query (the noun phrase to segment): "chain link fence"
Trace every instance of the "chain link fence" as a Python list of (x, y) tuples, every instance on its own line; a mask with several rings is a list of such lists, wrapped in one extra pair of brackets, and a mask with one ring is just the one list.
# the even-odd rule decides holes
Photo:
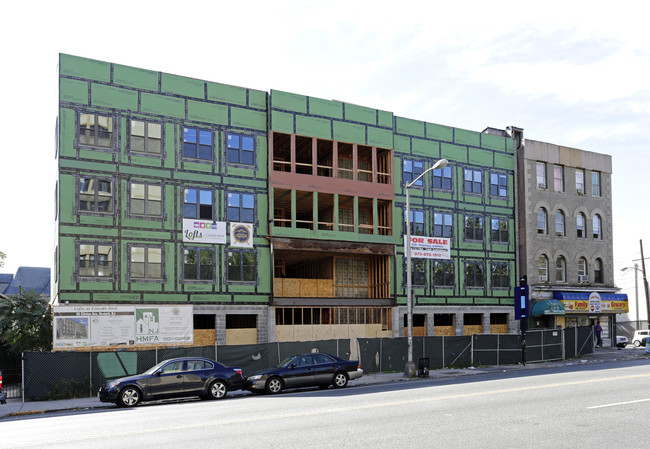
[(23, 353), (24, 379), (23, 386), (24, 400), (62, 399), (72, 397), (85, 397), (94, 396), (102, 384), (117, 378), (139, 374), (163, 360), (178, 357), (206, 357), (227, 365), (241, 368), (245, 376), (249, 376), (260, 370), (276, 365), (285, 358), (291, 355), (310, 352), (326, 352), (348, 360), (350, 356), (350, 339), (301, 342), (281, 342), (264, 344), (196, 347), (159, 348), (151, 350), (124, 350), (108, 352), (27, 352)]
[[(476, 334), (469, 336), (441, 336), (413, 337), (413, 360), (417, 367), (419, 358), (429, 359), (429, 369), (452, 368), (461, 367), (516, 364), (522, 362), (522, 336), (517, 334)], [(578, 328), (530, 330), (526, 332), (526, 362), (537, 362), (567, 359), (594, 352), (593, 327), (580, 327)], [(386, 338), (358, 339), (360, 363), (365, 372), (384, 372), (404, 370), (407, 362), (408, 340), (405, 336), (401, 338)]]

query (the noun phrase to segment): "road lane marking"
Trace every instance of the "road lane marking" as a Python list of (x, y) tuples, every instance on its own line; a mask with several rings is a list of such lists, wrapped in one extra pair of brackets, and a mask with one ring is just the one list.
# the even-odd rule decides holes
[(624, 402), (615, 403), (592, 406), (586, 407), (586, 409), (597, 409), (602, 408), (619, 406), (632, 404), (650, 401), (650, 397), (649, 399), (643, 399)]
[(226, 420), (187, 424), (182, 424), (143, 429), (142, 428), (126, 431), (89, 435), (81, 435), (52, 440), (45, 440), (22, 443), (4, 446), (0, 437), (0, 448), (4, 449), (46, 446), (84, 441), (105, 439), (157, 433), (161, 432), (186, 430), (242, 424), (330, 414), (399, 406), (430, 402), (486, 396), (571, 386), (634, 379), (649, 378), (650, 374), (639, 374), (596, 379), (562, 382), (534, 386), (509, 388), (487, 391), (421, 398), (409, 400), (399, 400), (379, 403), (326, 409), (255, 417), (248, 417)]

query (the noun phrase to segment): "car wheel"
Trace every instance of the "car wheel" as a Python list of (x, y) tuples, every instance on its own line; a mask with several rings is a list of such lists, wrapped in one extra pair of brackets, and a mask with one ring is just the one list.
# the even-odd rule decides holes
[(208, 392), (210, 399), (221, 399), (226, 396), (228, 390), (226, 385), (223, 381), (217, 380), (210, 384)]
[(635, 342), (634, 340), (634, 346), (636, 347), (640, 347), (641, 345), (640, 341), (636, 340)]
[(334, 376), (333, 380), (333, 384), (335, 388), (342, 388), (346, 386), (348, 382), (348, 375), (344, 372), (337, 372)]
[(121, 390), (118, 396), (118, 405), (122, 407), (133, 407), (139, 404), (141, 400), (141, 394), (138, 388), (128, 386)]
[(267, 393), (272, 394), (276, 394), (281, 393), (284, 387), (282, 379), (278, 377), (272, 377), (267, 381), (266, 385), (266, 389)]

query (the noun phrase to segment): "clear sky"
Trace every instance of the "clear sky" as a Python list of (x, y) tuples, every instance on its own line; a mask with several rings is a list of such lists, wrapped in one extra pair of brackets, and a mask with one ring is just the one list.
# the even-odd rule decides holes
[[(275, 89), (392, 111), (395, 115), (477, 131), (489, 126), (504, 129), (508, 124), (523, 128), (526, 138), (612, 155), (613, 161), (614, 282), (626, 292), (634, 309), (634, 270), (623, 274), (620, 270), (640, 258), (639, 241), (643, 238), (646, 257), (650, 257), (650, 171), (646, 166), (650, 160), (650, 30), (645, 2), (563, 1), (527, 2), (515, 1), (397, 2), (375, 1), (164, 1), (58, 2), (38, 0), (34, 2), (9, 2), (3, 6), (3, 24), (0, 30), (3, 53), (0, 77), (2, 91), (0, 171), (0, 250), (8, 254), (2, 273), (14, 273), (19, 266), (52, 267), (54, 243), (55, 123), (57, 112), (57, 60), (60, 52), (164, 72), (267, 91)], [(641, 317), (645, 316), (645, 299), (640, 281)]]

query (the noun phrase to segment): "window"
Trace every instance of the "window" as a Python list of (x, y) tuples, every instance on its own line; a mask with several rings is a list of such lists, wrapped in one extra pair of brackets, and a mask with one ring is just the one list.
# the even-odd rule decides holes
[[(411, 282), (412, 286), (426, 286), (426, 259), (418, 258), (411, 258)], [(406, 253), (403, 259), (403, 277), (404, 287), (407, 283), (407, 258)]]
[(227, 280), (233, 282), (255, 282), (256, 279), (255, 274), (255, 253), (250, 251), (228, 251), (228, 261)]
[(227, 199), (227, 220), (231, 222), (235, 222), (254, 223), (255, 194), (249, 193), (240, 193), (228, 192)]
[(538, 269), (539, 281), (542, 282), (546, 282), (550, 279), (548, 277), (548, 273), (549, 263), (548, 258), (546, 255), (542, 254), (538, 260)]
[(78, 246), (78, 263), (77, 272), (80, 277), (109, 278), (113, 278), (113, 260), (114, 248), (112, 244), (90, 243), (80, 243)]
[[(410, 227), (411, 225), (410, 231), (411, 235), (421, 235), (419, 236), (425, 235), (424, 218), (424, 211), (420, 210), (410, 210), (410, 216), (411, 214), (410, 223)], [(405, 215), (406, 218), (406, 212)]]
[(537, 162), (536, 165), (536, 170), (537, 188), (544, 189), (548, 188), (547, 187), (546, 163), (542, 162)]
[(193, 218), (209, 220), (213, 219), (212, 191), (208, 190), (203, 190), (195, 188), (184, 188), (184, 205), (183, 214), (184, 218)]
[(597, 283), (602, 284), (603, 282), (603, 274), (602, 261), (599, 257), (595, 260), (594, 267), (594, 282)]
[(465, 240), (483, 240), (483, 217), (475, 216), (465, 216)]
[(131, 120), (130, 151), (135, 152), (156, 155), (161, 155), (161, 144), (162, 140), (161, 129), (162, 128), (160, 123), (156, 123), (138, 120)]
[(540, 234), (544, 235), (548, 234), (548, 217), (547, 212), (545, 208), (541, 208), (538, 210), (537, 217), (537, 233)]
[(213, 271), (214, 265), (214, 252), (212, 249), (200, 248), (184, 248), (184, 257), (183, 276), (184, 280), (210, 280), (214, 279)]
[(92, 113), (80, 113), (78, 117), (78, 141), (79, 145), (84, 145), (103, 148), (113, 149), (113, 117)]
[(109, 213), (113, 213), (113, 181), (108, 179), (104, 179), (85, 177), (79, 177), (79, 199), (79, 211), (104, 212)]
[(578, 278), (579, 282), (586, 282), (587, 280), (588, 272), (588, 268), (586, 259), (582, 256), (578, 261)]
[(576, 188), (576, 193), (579, 195), (584, 195), (585, 193), (584, 174), (584, 170), (578, 169), (577, 168), (575, 172)]
[(580, 238), (586, 238), (587, 235), (586, 230), (586, 218), (584, 214), (582, 213), (578, 213), (576, 220), (577, 233), (577, 237)]
[(446, 213), (434, 213), (434, 220), (433, 237), (440, 237), (451, 238), (453, 231), (453, 219), (452, 214)]
[(130, 201), (129, 210), (131, 215), (143, 216), (160, 217), (162, 216), (162, 189), (161, 185), (132, 182), (130, 185)]
[(490, 173), (490, 195), (492, 196), (507, 197), (508, 190), (507, 175), (495, 173)]
[(595, 172), (595, 171), (591, 173), (592, 187), (592, 196), (596, 197), (600, 197), (601, 195), (601, 173), (599, 172)]
[(446, 260), (444, 261), (434, 261), (434, 284), (437, 286), (454, 286), (454, 262)]
[(192, 128), (183, 127), (183, 144), (182, 153), (183, 157), (204, 160), (212, 160), (212, 131)]
[(503, 262), (496, 263), (492, 262), (491, 267), (492, 271), (491, 276), (491, 284), (492, 288), (510, 288), (509, 269), (509, 263), (501, 263)]
[(556, 259), (556, 282), (561, 283), (567, 282), (566, 281), (566, 261), (564, 257), (561, 256)]
[(464, 169), (464, 191), (467, 193), (474, 193), (478, 194), (482, 193), (482, 172), (480, 171), (469, 169)]
[[(423, 162), (418, 161), (404, 160), (403, 163), (403, 169), (404, 183), (408, 184), (422, 174), (423, 170)], [(420, 179), (413, 185), (420, 186), (424, 185), (422, 179)]]
[(558, 210), (555, 215), (555, 234), (558, 236), (565, 236), (565, 216), (563, 212), (559, 210)]
[(251, 136), (228, 133), (227, 136), (227, 161), (230, 163), (250, 165), (254, 165), (255, 153), (255, 139)]
[(447, 166), (442, 169), (433, 169), (433, 187), (436, 189), (452, 190), (452, 171), (451, 166)]
[(557, 192), (563, 192), (564, 190), (564, 173), (563, 168), (562, 166), (554, 165), (553, 169), (554, 177), (554, 190)]
[(484, 267), (483, 262), (478, 262), (473, 261), (469, 262), (465, 262), (465, 279), (466, 287), (484, 287)]
[(491, 218), (491, 241), (496, 242), (509, 243), (508, 219), (506, 218)]
[(601, 217), (597, 214), (593, 216), (592, 224), (592, 228), (593, 238), (596, 239), (601, 240), (602, 238), (602, 222)]
[(162, 279), (162, 247), (136, 246), (130, 246), (130, 280), (148, 280), (153, 279), (157, 280)]

